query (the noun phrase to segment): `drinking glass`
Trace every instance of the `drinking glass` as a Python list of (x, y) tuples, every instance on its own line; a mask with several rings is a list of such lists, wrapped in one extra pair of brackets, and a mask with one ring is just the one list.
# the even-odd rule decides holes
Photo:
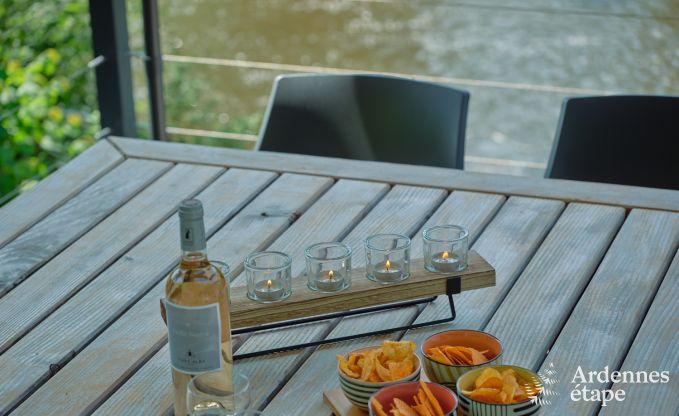
[(227, 385), (219, 385), (214, 378), (220, 373), (207, 373), (198, 375), (191, 380), (187, 387), (187, 405), (189, 416), (233, 416), (247, 409), (250, 405), (251, 400), (249, 386), (249, 381), (247, 377), (241, 374), (234, 374), (233, 379), (233, 386)]

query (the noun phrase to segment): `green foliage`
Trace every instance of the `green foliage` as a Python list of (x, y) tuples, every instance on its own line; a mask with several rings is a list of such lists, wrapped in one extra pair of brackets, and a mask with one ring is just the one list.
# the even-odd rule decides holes
[(82, 70), (92, 57), (87, 5), (86, 0), (28, 2), (24, 0), (0, 0), (0, 63), (0, 196), (19, 186), (25, 186), (49, 173), (50, 168), (78, 154), (92, 143), (99, 124), (92, 70)]

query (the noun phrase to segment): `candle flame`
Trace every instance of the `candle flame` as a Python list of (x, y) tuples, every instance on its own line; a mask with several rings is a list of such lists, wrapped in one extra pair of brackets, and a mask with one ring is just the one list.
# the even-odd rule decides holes
[(271, 289), (273, 283), (271, 279), (268, 279), (266, 283), (267, 289)]
[(331, 269), (328, 274), (329, 280), (332, 280), (334, 277), (334, 273)]
[(391, 266), (391, 264), (389, 260), (387, 260), (385, 264), (385, 267), (388, 272)]
[(447, 260), (449, 257), (449, 253), (446, 251), (444, 251), (442, 255), (442, 259)]

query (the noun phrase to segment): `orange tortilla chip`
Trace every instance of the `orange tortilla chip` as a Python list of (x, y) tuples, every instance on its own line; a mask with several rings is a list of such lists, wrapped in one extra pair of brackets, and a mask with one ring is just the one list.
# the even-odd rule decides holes
[(501, 391), (497, 389), (493, 388), (478, 388), (469, 392), (464, 392), (467, 396), (474, 400), (486, 403), (495, 404), (502, 404), (503, 402), (500, 395)]
[(413, 355), (416, 349), (416, 344), (411, 341), (383, 341), (382, 350), (383, 353), (389, 360), (402, 361), (409, 357)]
[(451, 365), (453, 364), (450, 360), (448, 356), (443, 353), (438, 347), (434, 347), (430, 349), (429, 348), (428, 354), (432, 359), (441, 363)]
[(406, 416), (419, 416), (416, 411), (411, 408), (412, 407), (400, 399), (398, 398), (394, 398), (393, 403), (394, 401), (394, 407), (399, 411), (401, 415)]
[(415, 351), (415, 344), (411, 341), (385, 341), (381, 347), (363, 351), (349, 353), (348, 357), (337, 356), (340, 370), (346, 376), (370, 382), (380, 382), (393, 381), (407, 377), (414, 371), (416, 362)]
[(389, 371), (391, 375), (391, 380), (396, 381), (394, 380), (399, 380), (405, 378), (413, 372), (413, 368), (412, 364), (406, 361), (398, 363), (394, 362), (389, 363)]
[[(389, 413), (393, 416), (443, 416), (443, 411), (440, 405), (429, 389), (427, 385), (420, 381), (420, 387), (417, 393), (413, 398), (415, 404), (411, 405), (399, 398), (394, 398)], [(382, 416), (387, 414), (384, 410), (381, 404), (374, 399), (371, 400), (372, 406), (377, 416)]]
[(429, 411), (425, 404), (418, 404), (414, 406), (412, 406), (413, 410), (415, 410), (419, 416), (435, 416), (434, 414)]
[(468, 348), (471, 354), (472, 362), (473, 365), (478, 365), (488, 361), (487, 357), (485, 356), (483, 352), (477, 350), (472, 348)]
[(502, 393), (505, 397), (502, 397), (502, 402), (506, 404), (509, 404), (514, 399), (516, 390), (516, 386), (512, 384), (504, 384), (502, 388)]
[(435, 416), (444, 416), (443, 410), (433, 394), (425, 382), (421, 381), (419, 383), (426, 396), (434, 411)]
[(444, 347), (443, 351), (450, 360), (458, 365), (471, 365), (472, 363), (471, 354), (467, 354), (466, 348), (462, 347)]
[[(539, 394), (539, 389), (517, 376), (514, 370), (506, 370), (501, 373), (493, 368), (485, 368), (474, 382), (474, 389), (470, 391), (466, 391), (462, 390), (461, 393), (476, 401), (492, 404), (512, 404), (522, 402), (533, 396)], [(525, 393), (530, 390), (530, 394)]]
[(375, 366), (376, 372), (379, 377), (381, 380), (379, 381), (391, 381), (393, 380), (393, 376), (388, 368), (384, 367), (384, 365), (378, 359), (376, 360), (375, 361)]
[(374, 398), (371, 399), (371, 404), (376, 416), (389, 416), (384, 410), (384, 409), (381, 403)]
[(486, 387), (487, 388), (496, 388), (501, 389), (503, 384), (502, 375), (496, 369), (492, 368), (485, 368), (479, 377), (475, 381), (475, 387), (478, 389)]
[(442, 346), (432, 347), (427, 351), (427, 355), (432, 359), (441, 363), (451, 365), (476, 365), (484, 363), (488, 361), (488, 357), (485, 355), (489, 350), (480, 351), (475, 349), (475, 348), (463, 346), (441, 345)]
[(370, 351), (366, 355), (364, 362), (364, 364), (360, 378), (363, 381), (369, 381), (370, 375), (373, 373), (375, 357), (374, 352)]
[(348, 376), (353, 378), (357, 378), (361, 375), (360, 374), (352, 370), (349, 366), (349, 364), (347, 360), (342, 356), (337, 356), (339, 363), (340, 370), (346, 374)]

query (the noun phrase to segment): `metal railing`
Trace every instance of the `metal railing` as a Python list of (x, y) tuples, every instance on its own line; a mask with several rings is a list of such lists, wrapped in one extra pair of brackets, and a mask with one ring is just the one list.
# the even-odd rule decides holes
[[(107, 129), (111, 134), (132, 137), (136, 136), (136, 124), (132, 84), (132, 75), (129, 46), (126, 9), (124, 0), (89, 0), (90, 22), (92, 33), (92, 44), (95, 55), (104, 57), (104, 63), (96, 68), (97, 94), (102, 128)], [(162, 81), (162, 59), (160, 49), (160, 37), (157, 0), (142, 0), (145, 50), (144, 56), (150, 99), (151, 137), (162, 140), (166, 138), (165, 114)]]

